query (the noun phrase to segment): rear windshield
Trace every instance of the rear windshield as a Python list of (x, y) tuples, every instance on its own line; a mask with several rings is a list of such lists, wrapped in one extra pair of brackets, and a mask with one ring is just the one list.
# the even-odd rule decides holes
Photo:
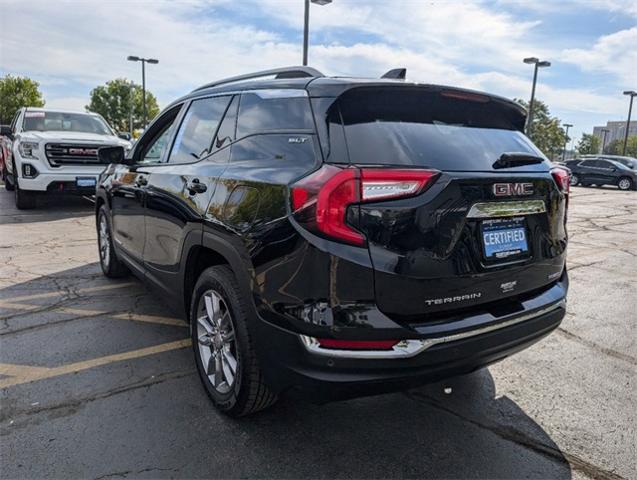
[(449, 91), (449, 95), (421, 88), (357, 88), (343, 94), (333, 106), (339, 106), (350, 163), (426, 167), (444, 170), (490, 170), (503, 153), (519, 152), (546, 158), (520, 130), (525, 117), (516, 109), (481, 96), (458, 98), (456, 91)]

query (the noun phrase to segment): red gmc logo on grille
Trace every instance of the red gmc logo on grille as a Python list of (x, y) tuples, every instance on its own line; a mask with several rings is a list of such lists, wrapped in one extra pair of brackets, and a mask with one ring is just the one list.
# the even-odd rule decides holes
[(495, 183), (493, 186), (493, 194), (498, 197), (505, 196), (525, 196), (532, 195), (534, 191), (533, 183)]
[(97, 149), (91, 148), (69, 148), (69, 154), (76, 155), (92, 156), (96, 156), (98, 152), (97, 153)]

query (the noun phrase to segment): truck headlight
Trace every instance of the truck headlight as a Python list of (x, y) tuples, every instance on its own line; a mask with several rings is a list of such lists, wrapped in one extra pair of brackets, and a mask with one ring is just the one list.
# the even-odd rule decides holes
[(31, 158), (36, 159), (38, 158), (36, 154), (39, 148), (38, 142), (31, 142), (25, 141), (19, 143), (18, 148), (20, 155), (25, 158)]

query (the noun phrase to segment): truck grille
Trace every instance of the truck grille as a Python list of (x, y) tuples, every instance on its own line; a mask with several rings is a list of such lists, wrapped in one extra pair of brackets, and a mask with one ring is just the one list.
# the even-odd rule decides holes
[(105, 145), (83, 144), (46, 144), (45, 149), (45, 153), (48, 160), (52, 167), (56, 167), (64, 165), (96, 165), (100, 163), (98, 157), (98, 148), (102, 147)]

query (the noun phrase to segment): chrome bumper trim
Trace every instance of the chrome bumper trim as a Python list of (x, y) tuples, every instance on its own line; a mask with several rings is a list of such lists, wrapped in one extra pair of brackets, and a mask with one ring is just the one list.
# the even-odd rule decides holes
[(300, 335), (301, 342), (310, 353), (325, 356), (339, 358), (366, 359), (391, 359), (410, 358), (419, 354), (435, 345), (448, 343), (469, 338), (512, 326), (543, 315), (559, 308), (566, 308), (566, 300), (561, 300), (551, 305), (511, 319), (487, 325), (479, 328), (445, 336), (418, 340), (410, 339), (401, 341), (389, 350), (339, 350), (322, 348), (316, 338), (304, 335)]
[(507, 217), (543, 213), (547, 212), (544, 200), (525, 200), (523, 201), (495, 202), (476, 203), (472, 206), (466, 218), (490, 218)]

